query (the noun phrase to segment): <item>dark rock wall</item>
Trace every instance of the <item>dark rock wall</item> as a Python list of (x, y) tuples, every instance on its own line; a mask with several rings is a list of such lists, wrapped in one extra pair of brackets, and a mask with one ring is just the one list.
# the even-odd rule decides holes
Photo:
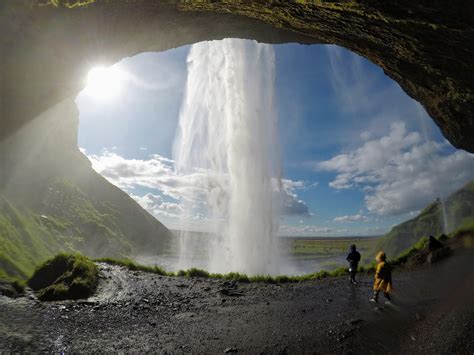
[[(0, 92), (0, 138), (4, 137), (58, 102), (77, 93), (84, 84), (83, 80), (89, 68), (98, 63), (113, 63), (125, 57), (146, 51), (160, 51), (203, 40), (230, 37), (252, 38), (266, 42), (334, 43), (359, 53), (377, 64), (411, 96), (421, 102), (446, 136), (455, 146), (474, 152), (474, 108), (474, 75), (471, 69), (474, 53), (474, 2), (466, 0), (410, 1), (406, 0), (388, 1), (375, 0), (303, 1), (203, 1), (105, 0), (83, 1), (90, 4), (70, 9), (64, 6), (38, 6), (51, 0), (4, 0), (0, 6), (0, 28), (2, 32), (0, 43), (2, 74)], [(74, 4), (78, 1), (55, 1), (59, 4), (65, 3)]]

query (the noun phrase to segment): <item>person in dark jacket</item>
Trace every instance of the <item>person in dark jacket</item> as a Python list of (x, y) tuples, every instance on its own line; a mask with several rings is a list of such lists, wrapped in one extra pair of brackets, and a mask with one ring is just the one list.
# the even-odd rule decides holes
[(355, 285), (357, 283), (355, 279), (356, 271), (357, 273), (358, 264), (361, 258), (361, 257), (360, 253), (356, 250), (356, 245), (352, 244), (350, 248), (350, 251), (346, 259), (349, 263), (350, 282)]

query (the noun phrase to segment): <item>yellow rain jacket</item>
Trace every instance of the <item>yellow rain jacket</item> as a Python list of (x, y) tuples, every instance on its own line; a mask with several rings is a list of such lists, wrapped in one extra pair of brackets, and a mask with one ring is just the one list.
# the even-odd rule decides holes
[(391, 269), (390, 265), (385, 262), (386, 261), (382, 261), (378, 263), (376, 269), (374, 285), (373, 289), (376, 291), (381, 291), (385, 293), (392, 293), (392, 280)]

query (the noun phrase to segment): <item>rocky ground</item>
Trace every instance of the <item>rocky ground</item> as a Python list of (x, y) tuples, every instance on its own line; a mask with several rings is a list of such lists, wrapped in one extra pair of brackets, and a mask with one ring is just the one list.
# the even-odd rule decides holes
[(461, 249), (445, 261), (413, 270), (401, 270), (394, 273), (395, 303), (391, 306), (385, 306), (383, 296), (378, 307), (368, 303), (371, 292), (372, 275), (359, 275), (359, 284), (353, 287), (345, 277), (290, 284), (266, 284), (262, 283), (242, 284), (209, 279), (165, 277), (147, 273), (130, 271), (121, 267), (101, 264), (101, 280), (96, 296), (83, 301), (39, 302), (30, 291), (25, 297), (14, 299), (0, 296), (0, 351), (90, 352), (103, 351), (182, 353), (362, 353), (474, 353), (474, 286), (473, 249)]

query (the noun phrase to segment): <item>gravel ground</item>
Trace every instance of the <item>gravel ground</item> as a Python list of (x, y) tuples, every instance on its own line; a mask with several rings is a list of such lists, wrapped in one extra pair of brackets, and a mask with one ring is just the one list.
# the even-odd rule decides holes
[(89, 352), (104, 351), (178, 353), (298, 353), (362, 353), (366, 354), (395, 353), (421, 353), (432, 354), (459, 353), (474, 354), (474, 284), (473, 249), (457, 250), (452, 257), (434, 266), (427, 266), (411, 271), (394, 272), (395, 299), (394, 306), (385, 306), (382, 301), (378, 307), (367, 302), (371, 294), (372, 275), (359, 275), (359, 284), (353, 287), (345, 277), (290, 284), (266, 284), (262, 283), (242, 284), (217, 280), (166, 277), (128, 270), (122, 267), (100, 264), (101, 280), (97, 294), (85, 301), (69, 301), (40, 303), (30, 291), (27, 296), (15, 299), (0, 296), (0, 351)]

